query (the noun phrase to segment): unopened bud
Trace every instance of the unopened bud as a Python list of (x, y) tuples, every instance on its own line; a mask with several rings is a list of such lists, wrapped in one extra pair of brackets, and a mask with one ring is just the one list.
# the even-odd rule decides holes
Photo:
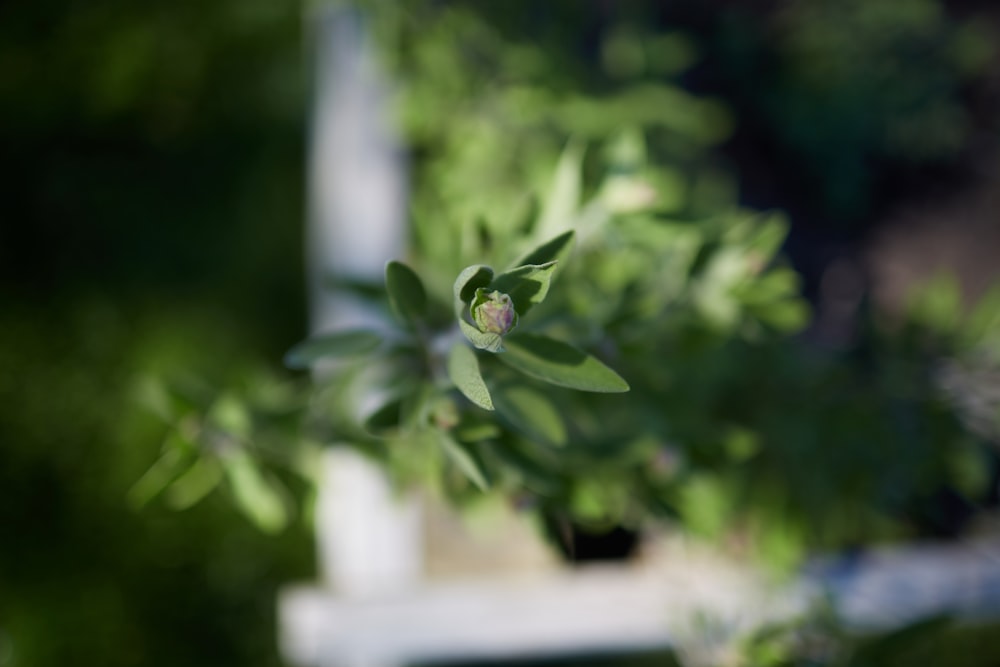
[(487, 293), (485, 289), (481, 288), (476, 291), (476, 295), (471, 307), (472, 316), (477, 326), (482, 332), (503, 335), (512, 329), (517, 323), (517, 314), (510, 296), (495, 290)]

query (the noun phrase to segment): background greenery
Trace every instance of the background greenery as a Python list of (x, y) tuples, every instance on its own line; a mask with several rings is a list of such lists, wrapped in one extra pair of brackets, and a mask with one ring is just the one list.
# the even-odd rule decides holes
[[(274, 594), (279, 584), (312, 574), (306, 485), (288, 469), (292, 455), (271, 435), (248, 442), (239, 434), (241, 420), (291, 431), (302, 386), (278, 368), (283, 353), (305, 330), (301, 253), (306, 86), (301, 4), (290, 2), (64, 2), (44, 0), (0, 6), (0, 142), (7, 158), (0, 249), (0, 659), (2, 665), (275, 664)], [(682, 274), (685, 282), (709, 267), (732, 222), (705, 228), (694, 223), (733, 205), (790, 210), (791, 237), (784, 247), (807, 296), (814, 296), (827, 238), (863, 239), (882, 210), (914, 188), (956, 180), (995, 130), (980, 83), (991, 61), (987, 8), (970, 2), (951, 12), (934, 0), (810, 2), (795, 3), (650, 3), (414, 2), (404, 8), (368, 2), (383, 64), (402, 81), (398, 116), (413, 157), (413, 258), (432, 290), (445, 291), (459, 268), (494, 254), (550, 195), (558, 161), (580, 160), (580, 202), (604, 197), (616, 165), (650, 179), (661, 194), (658, 213), (683, 225), (703, 259)], [(990, 310), (966, 327), (948, 285), (929, 292), (907, 328), (886, 327), (864, 313), (856, 345), (835, 351), (746, 325), (758, 318), (746, 300), (681, 303), (679, 318), (647, 322), (657, 346), (640, 345), (619, 371), (640, 379), (650, 355), (671, 372), (668, 386), (647, 385), (637, 407), (671, 443), (654, 462), (617, 453), (572, 463), (606, 475), (611, 497), (594, 499), (593, 485), (571, 483), (536, 501), (540, 508), (602, 523), (622, 492), (674, 480), (662, 512), (716, 538), (739, 526), (764, 530), (765, 557), (793, 562), (802, 550), (924, 533), (949, 534), (987, 500), (990, 430), (971, 430), (934, 381), (937, 359), (995, 363)], [(192, 428), (201, 436), (222, 429), (269, 464), (256, 477), (206, 471), (227, 495), (198, 480), (138, 507), (135, 484), (163, 454), (201, 444), (164, 439)], [(594, 276), (613, 306), (623, 285), (617, 253)], [(232, 508), (241, 504), (256, 524), (285, 531), (268, 537)]]

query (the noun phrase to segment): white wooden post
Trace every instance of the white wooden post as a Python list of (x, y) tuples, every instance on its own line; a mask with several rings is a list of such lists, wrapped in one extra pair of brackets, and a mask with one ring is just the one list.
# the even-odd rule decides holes
[[(386, 260), (401, 257), (405, 247), (405, 166), (385, 119), (385, 93), (365, 41), (360, 17), (352, 11), (329, 8), (319, 9), (310, 27), (314, 30), (314, 100), (308, 173), (309, 203), (308, 248), (313, 333), (356, 326), (379, 327), (379, 320), (353, 294), (330, 287), (332, 277), (381, 283)], [(380, 591), (404, 589), (416, 580), (422, 569), (419, 507), (415, 501), (400, 502), (393, 494), (381, 470), (350, 448), (334, 448), (325, 452), (317, 508), (317, 533), (321, 574), (326, 585), (344, 596), (366, 596)]]

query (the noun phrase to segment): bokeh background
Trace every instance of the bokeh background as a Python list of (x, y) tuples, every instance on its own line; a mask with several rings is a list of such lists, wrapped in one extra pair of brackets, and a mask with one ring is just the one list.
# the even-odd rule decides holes
[[(207, 492), (198, 502), (136, 502), (135, 485), (159, 458), (167, 427), (150, 406), (149, 386), (165, 379), (198, 399), (264, 385), (292, 393), (301, 379), (281, 369), (282, 354), (307, 331), (303, 270), (305, 166), (311, 68), (308, 3), (256, 0), (152, 2), (15, 0), (0, 5), (0, 144), (5, 159), (0, 267), (0, 665), (41, 667), (71, 662), (98, 665), (280, 665), (274, 633), (274, 594), (282, 584), (314, 574), (308, 510), (289, 511), (278, 526), (240, 513), (230, 494)], [(997, 218), (1000, 11), (984, 0), (630, 2), (419, 2), (389, 12), (370, 2), (374, 33), (401, 41), (380, 46), (386, 70), (416, 91), (399, 115), (412, 153), (414, 188), (466, 188), (444, 158), (463, 144), (441, 121), (453, 103), (490, 90), (474, 60), (458, 71), (449, 55), (458, 34), (488, 35), (485, 48), (528, 77), (543, 73), (552, 101), (608, 93), (637, 75), (672, 81), (682, 91), (714, 100), (728, 129), (700, 142), (722, 187), (747, 207), (787, 210), (792, 230), (784, 248), (817, 315), (802, 337), (814, 345), (848, 346), (866, 326), (849, 306), (861, 292), (888, 313), (902, 309), (907, 291), (942, 268), (955, 274), (964, 305), (974, 303), (1000, 274), (1000, 222)], [(995, 497), (995, 490), (972, 499), (953, 489), (938, 489), (915, 513), (920, 535), (952, 536)], [(309, 485), (277, 464), (274, 473), (290, 507), (308, 508)], [(567, 129), (587, 133), (586, 107), (566, 104)], [(653, 99), (644, 117), (671, 113)], [(481, 195), (503, 201), (503, 183)]]

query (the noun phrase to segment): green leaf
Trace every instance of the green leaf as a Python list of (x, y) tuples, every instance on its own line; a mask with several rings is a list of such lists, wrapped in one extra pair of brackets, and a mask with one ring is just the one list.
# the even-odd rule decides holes
[(519, 316), (523, 316), (532, 306), (543, 301), (547, 295), (556, 263), (552, 261), (541, 265), (531, 265), (521, 266), (506, 272), (496, 277), (490, 285), (489, 289), (496, 290), (509, 295)]
[(454, 440), (446, 433), (438, 430), (438, 441), (447, 457), (460, 469), (473, 484), (482, 491), (487, 491), (490, 486), (478, 463), (468, 451), (460, 444)]
[(223, 461), (234, 499), (246, 517), (252, 521), (261, 531), (272, 534), (279, 532), (286, 526), (289, 518), (285, 502), (275, 481), (269, 479), (262, 474), (254, 460), (245, 452), (241, 451), (226, 457)]
[(424, 287), (418, 275), (410, 268), (404, 264), (397, 261), (391, 261), (386, 264), (385, 271), (385, 282), (391, 308), (398, 318), (405, 324), (414, 324), (418, 322), (425, 316), (427, 309), (427, 299)]
[(222, 478), (223, 472), (217, 460), (209, 458), (199, 458), (194, 465), (172, 483), (166, 491), (166, 501), (170, 508), (176, 510), (183, 510), (193, 506), (215, 489)]
[(567, 434), (565, 425), (558, 411), (545, 395), (534, 389), (521, 385), (509, 384), (495, 388), (493, 392), (498, 414), (530, 439), (554, 446), (564, 446), (567, 440)]
[(187, 447), (181, 447), (175, 442), (183, 437), (175, 431), (166, 437), (165, 452), (134, 484), (129, 491), (127, 497), (129, 504), (135, 509), (141, 508), (155, 498), (175, 480), (191, 467), (196, 460), (187, 450)]
[(348, 330), (316, 336), (298, 344), (286, 353), (284, 360), (286, 366), (295, 369), (304, 369), (324, 358), (340, 358), (366, 354), (376, 349), (381, 344), (381, 337), (374, 332), (367, 330)]
[(459, 323), (460, 329), (465, 337), (478, 349), (482, 349), (491, 352), (496, 353), (503, 350), (503, 340), (501, 336), (495, 333), (483, 332), (473, 325), (460, 318)]
[(608, 393), (617, 393), (629, 391), (629, 384), (614, 371), (592, 356), (568, 344), (542, 336), (526, 334), (521, 334), (506, 338), (506, 352), (498, 357), (507, 365), (534, 378), (560, 386), (586, 391)]
[(488, 389), (481, 375), (478, 360), (474, 351), (463, 343), (453, 345), (448, 357), (447, 366), (447, 371), (450, 378), (463, 395), (479, 407), (488, 410), (493, 410), (494, 406)]
[(474, 296), (477, 289), (488, 286), (493, 279), (494, 273), (491, 267), (483, 265), (472, 265), (462, 270), (456, 279), (453, 288), (454, 298), (457, 303), (455, 307), (460, 309), (461, 304), (466, 304), (470, 302)]
[(513, 266), (536, 265), (544, 264), (557, 260), (565, 248), (567, 248), (574, 238), (575, 233), (572, 229), (559, 235), (534, 249)]
[(537, 229), (537, 233), (543, 238), (561, 232), (570, 227), (579, 207), (582, 187), (582, 169), (584, 149), (583, 143), (572, 139), (567, 145), (560, 157), (552, 184), (547, 194)]

